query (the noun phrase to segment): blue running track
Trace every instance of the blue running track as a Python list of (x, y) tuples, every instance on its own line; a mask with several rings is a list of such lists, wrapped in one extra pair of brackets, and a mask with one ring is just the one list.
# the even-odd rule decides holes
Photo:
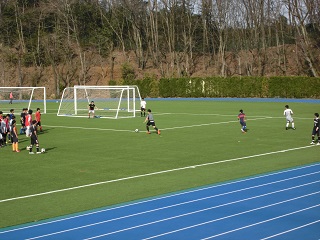
[(0, 230), (0, 239), (4, 240), (9, 239), (113, 239), (121, 240), (148, 239), (192, 240), (197, 239), (221, 239), (240, 240), (271, 239), (282, 240), (286, 239), (295, 240), (320, 240), (320, 163), (240, 180), (191, 190), (117, 206), (41, 222), (13, 227)]

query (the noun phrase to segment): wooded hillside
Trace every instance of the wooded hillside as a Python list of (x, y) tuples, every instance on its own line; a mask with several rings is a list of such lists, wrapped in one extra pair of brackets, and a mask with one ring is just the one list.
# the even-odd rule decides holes
[(0, 5), (0, 85), (5, 86), (47, 86), (54, 97), (58, 97), (64, 87), (76, 84), (97, 84), (106, 85), (108, 81), (129, 78), (135, 79), (151, 76), (156, 78), (214, 76), (289, 76), (293, 75), (319, 77), (320, 69), (320, 0), (53, 0), (1, 0)]

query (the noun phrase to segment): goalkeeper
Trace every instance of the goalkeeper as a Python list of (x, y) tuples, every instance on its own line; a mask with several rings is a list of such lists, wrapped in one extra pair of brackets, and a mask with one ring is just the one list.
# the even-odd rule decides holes
[(147, 110), (148, 114), (144, 122), (145, 123), (147, 122), (146, 126), (147, 132), (147, 134), (151, 134), (150, 133), (149, 127), (151, 126), (156, 130), (157, 134), (161, 135), (160, 134), (160, 130), (156, 127), (153, 115), (151, 112), (151, 109), (149, 109)]
[(88, 118), (90, 118), (91, 113), (93, 118), (95, 117), (95, 106), (94, 101), (91, 101), (91, 102), (88, 107), (89, 109), (88, 114)]

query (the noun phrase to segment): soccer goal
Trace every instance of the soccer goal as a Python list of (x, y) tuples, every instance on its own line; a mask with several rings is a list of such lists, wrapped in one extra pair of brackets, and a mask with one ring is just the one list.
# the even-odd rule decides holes
[[(15, 109), (16, 114), (24, 108), (32, 109), (35, 112), (37, 108), (41, 108), (41, 113), (46, 113), (47, 109), (46, 108), (46, 87), (0, 87), (0, 98), (1, 110), (5, 113), (9, 113), (10, 109)], [(13, 95), (11, 100), (10, 95)]]
[(88, 107), (90, 102), (94, 101), (95, 107), (95, 117), (100, 118), (128, 118), (136, 116), (136, 111), (141, 111), (138, 107), (141, 100), (140, 92), (137, 86), (92, 86), (76, 85), (73, 87), (64, 88), (58, 111), (57, 116), (86, 117), (88, 117)]

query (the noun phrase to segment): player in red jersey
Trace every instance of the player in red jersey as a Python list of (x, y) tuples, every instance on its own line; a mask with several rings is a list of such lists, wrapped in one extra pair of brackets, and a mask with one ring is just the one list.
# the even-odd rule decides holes
[(242, 133), (246, 133), (247, 128), (246, 123), (246, 116), (242, 109), (239, 111), (238, 118), (239, 122), (241, 126), (241, 129)]
[(35, 119), (37, 122), (37, 127), (39, 127), (41, 133), (42, 131), (43, 133), (41, 122), (41, 113), (40, 108), (37, 108), (37, 110), (35, 114)]
[(28, 137), (30, 137), (31, 134), (30, 129), (32, 125), (32, 115), (33, 111), (30, 109), (28, 112), (28, 113), (25, 118), (26, 135)]

